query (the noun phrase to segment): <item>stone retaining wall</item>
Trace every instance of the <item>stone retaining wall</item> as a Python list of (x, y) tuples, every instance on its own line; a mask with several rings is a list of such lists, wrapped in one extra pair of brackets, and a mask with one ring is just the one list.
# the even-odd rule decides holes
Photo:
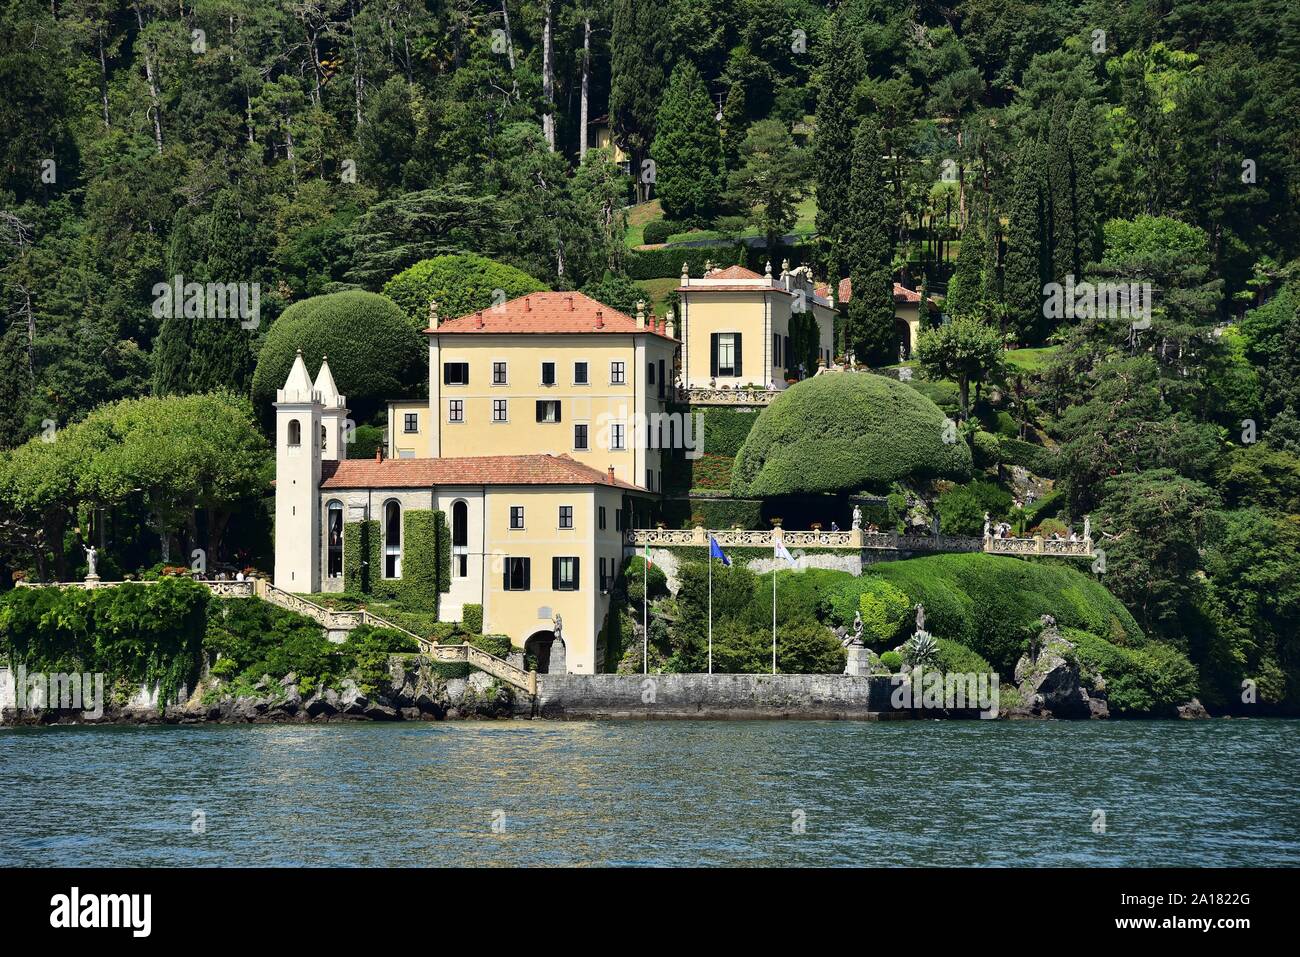
[(534, 713), (542, 718), (766, 719), (770, 718), (860, 720), (911, 716), (909, 711), (895, 712), (890, 705), (891, 683), (889, 676), (855, 677), (836, 675), (676, 674), (650, 675), (545, 675), (538, 675), (538, 695)]

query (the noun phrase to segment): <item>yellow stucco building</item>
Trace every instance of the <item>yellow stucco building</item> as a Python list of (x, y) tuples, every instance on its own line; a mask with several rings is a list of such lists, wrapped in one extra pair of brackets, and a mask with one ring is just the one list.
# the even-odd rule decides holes
[[(347, 406), (324, 360), (313, 382), (300, 352), (277, 399), (275, 586), (297, 593), (344, 592), (346, 567), (378, 556), (371, 580), (413, 580), (407, 520), (412, 514), (442, 512), (450, 535), (450, 581), (437, 600), (441, 620), (461, 621), (466, 605), (482, 605), (484, 632), (508, 635), (516, 649), (532, 653), (540, 668), (587, 675), (604, 669), (602, 638), (610, 608), (610, 593), (623, 559), (623, 533), (662, 488), (662, 449), (669, 447), (666, 413), (678, 345), (670, 322), (643, 313), (629, 316), (575, 292), (534, 294), (446, 322), (430, 316), (430, 398), (389, 402), (388, 458), (347, 459)], [(363, 525), (377, 530), (378, 542), (354, 541)]]

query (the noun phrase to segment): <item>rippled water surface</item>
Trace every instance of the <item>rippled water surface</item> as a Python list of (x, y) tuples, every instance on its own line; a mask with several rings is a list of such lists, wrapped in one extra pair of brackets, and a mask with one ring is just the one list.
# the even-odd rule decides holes
[[(0, 729), (0, 864), (47, 865), (1030, 865), (1300, 865), (1300, 721), (1214, 721), (1193, 722), (768, 722), (430, 723), (395, 725), (150, 727)], [(1093, 833), (1095, 811), (1105, 811), (1106, 833)], [(195, 810), (206, 817), (205, 833), (192, 832)]]

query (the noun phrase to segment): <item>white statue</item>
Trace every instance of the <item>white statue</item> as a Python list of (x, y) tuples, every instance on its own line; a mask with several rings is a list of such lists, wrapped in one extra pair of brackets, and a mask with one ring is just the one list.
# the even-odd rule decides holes
[(92, 545), (84, 548), (86, 554), (88, 567), (87, 579), (91, 579), (98, 578), (96, 566), (97, 554), (97, 549)]
[(990, 514), (986, 511), (984, 514), (984, 519), (983, 534), (986, 539), (991, 536), (991, 521)]
[(918, 602), (916, 606), (916, 634), (925, 633), (925, 613), (923, 604)]
[(1088, 542), (1091, 538), (1090, 521), (1090, 515), (1085, 515), (1083, 529), (1083, 540)]
[(862, 516), (860, 506), (854, 505), (852, 512), (852, 530), (859, 531), (862, 525)]
[(558, 641), (562, 639), (562, 634), (563, 622), (562, 617), (557, 611), (553, 617), (553, 628), (552, 628), (554, 639)]

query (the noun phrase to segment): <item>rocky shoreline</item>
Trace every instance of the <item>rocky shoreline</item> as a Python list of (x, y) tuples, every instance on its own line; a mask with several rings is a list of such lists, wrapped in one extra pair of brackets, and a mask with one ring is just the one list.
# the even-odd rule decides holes
[(104, 724), (137, 725), (177, 724), (320, 723), (351, 721), (427, 721), (510, 718), (522, 707), (531, 714), (531, 703), (517, 699), (513, 689), (482, 672), (472, 672), (466, 677), (444, 677), (427, 661), (396, 657), (389, 662), (389, 678), (369, 694), (352, 679), (344, 679), (339, 689), (323, 688), (303, 696), (297, 674), (289, 674), (277, 681), (267, 674), (254, 687), (256, 695), (233, 695), (219, 679), (204, 678), (184, 702), (159, 707), (107, 702), (98, 717), (87, 717), (83, 711), (70, 709), (0, 710), (0, 725)]

